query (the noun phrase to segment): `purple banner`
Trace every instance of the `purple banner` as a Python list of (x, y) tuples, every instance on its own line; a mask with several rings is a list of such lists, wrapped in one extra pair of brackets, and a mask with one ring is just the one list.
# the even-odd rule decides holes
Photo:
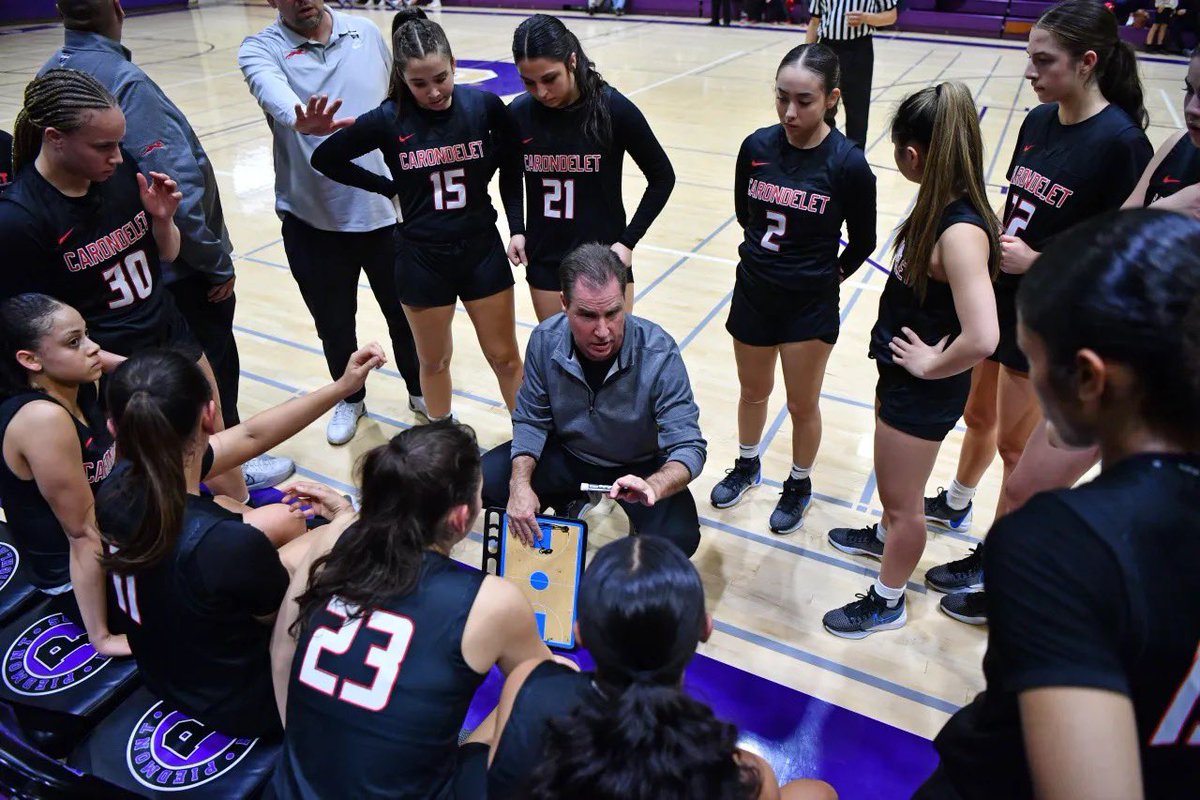
[[(57, 22), (58, 16), (55, 7), (55, 0), (0, 0), (0, 25), (34, 22)], [(122, 0), (122, 7), (128, 12), (136, 12), (141, 9), (183, 7), (188, 5), (189, 0)]]

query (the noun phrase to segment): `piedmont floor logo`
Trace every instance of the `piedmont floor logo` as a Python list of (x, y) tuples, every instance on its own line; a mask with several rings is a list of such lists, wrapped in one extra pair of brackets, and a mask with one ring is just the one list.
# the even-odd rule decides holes
[(257, 742), (257, 738), (236, 738), (223, 734), (184, 714), (167, 707), (160, 701), (151, 706), (134, 727), (126, 751), (127, 764), (131, 775), (144, 786), (160, 791), (184, 791), (212, 781), (229, 772), (247, 755)]
[(0, 542), (0, 591), (3, 591), (11, 581), (16, 573), (19, 562), (19, 555), (17, 550), (12, 546), (5, 542)]
[(15, 693), (26, 696), (42, 696), (64, 691), (93, 676), (109, 663), (109, 659), (96, 653), (88, 640), (86, 631), (63, 613), (55, 613), (41, 619), (30, 626), (16, 638), (5, 654), (3, 679), (7, 687)]
[(507, 62), (472, 60), (465, 59), (456, 61), (455, 76), (455, 84), (471, 85), (491, 92), (501, 97), (507, 97), (522, 93), (525, 89), (515, 65)]

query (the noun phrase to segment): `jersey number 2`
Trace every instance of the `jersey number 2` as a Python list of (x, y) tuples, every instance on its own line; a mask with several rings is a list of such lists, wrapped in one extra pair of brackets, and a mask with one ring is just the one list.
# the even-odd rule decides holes
[(1025, 200), (1018, 200), (1010, 213), (1005, 231), (1005, 235), (1012, 236), (1016, 236), (1030, 224), (1032, 217), (1036, 210), (1036, 206), (1030, 202)]
[(465, 176), (465, 169), (455, 169), (430, 174), (430, 179), (433, 185), (433, 201), (435, 210), (442, 211), (463, 209), (466, 205), (466, 188), (462, 181)]
[(544, 217), (550, 219), (561, 219), (572, 220), (575, 216), (575, 181), (571, 179), (564, 180), (554, 179), (543, 179), (543, 185), (545, 189), (544, 202)]
[(768, 227), (761, 240), (761, 246), (765, 249), (774, 252), (780, 252), (780, 246), (777, 240), (786, 234), (787, 218), (783, 213), (772, 211), (767, 211), (766, 216), (768, 223)]
[[(378, 711), (386, 707), (398, 677), (400, 668), (412, 639), (414, 627), (410, 618), (377, 609), (365, 618), (350, 619), (344, 603), (335, 597), (327, 606), (327, 611), (345, 620), (338, 630), (322, 626), (314, 631), (304, 656), (298, 676), (300, 682), (324, 694), (370, 711)], [(366, 666), (375, 668), (375, 676), (370, 685), (363, 685), (321, 669), (318, 664), (323, 650), (339, 655), (347, 653), (364, 623), (367, 628), (389, 635), (385, 647), (373, 645), (369, 648), (365, 661)]]
[(130, 306), (137, 300), (145, 300), (151, 295), (153, 288), (153, 281), (149, 263), (144, 250), (138, 250), (125, 258), (123, 263), (119, 263), (103, 272), (103, 276), (108, 282), (110, 287), (118, 296), (109, 301), (109, 309), (116, 309)]
[[(1150, 746), (1172, 746), (1178, 744), (1186, 723), (1195, 710), (1200, 696), (1200, 648), (1198, 648), (1195, 661), (1184, 680), (1177, 690), (1172, 702), (1165, 713), (1150, 741)], [(1200, 746), (1200, 723), (1194, 725), (1186, 744), (1192, 746)]]

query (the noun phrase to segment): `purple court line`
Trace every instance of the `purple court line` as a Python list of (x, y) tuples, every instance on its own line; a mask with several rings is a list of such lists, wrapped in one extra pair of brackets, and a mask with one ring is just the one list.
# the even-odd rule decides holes
[(865, 485), (860, 497), (859, 504), (856, 510), (860, 512), (867, 512), (870, 508), (870, 501), (875, 491), (877, 483), (877, 475), (874, 467), (872, 466)]
[[(927, 85), (936, 85), (942, 78), (946, 71), (958, 61), (962, 54), (962, 51), (956, 51), (954, 55), (928, 83)], [(865, 154), (869, 154), (880, 141), (886, 136), (890, 134), (890, 130), (885, 127), (885, 130), (873, 141), (868, 145), (864, 152)], [(881, 93), (899, 84), (900, 79), (899, 77), (886, 86), (881, 88)], [(926, 54), (932, 54), (932, 50)]]
[(1017, 102), (1020, 96), (1022, 88), (1025, 86), (1025, 80), (1023, 76), (1018, 84), (1012, 103), (1008, 111), (1000, 137), (995, 146), (992, 158), (985, 176), (985, 182), (990, 183), (997, 161), (1002, 149), (1017, 106)]
[[(862, 564), (832, 556), (781, 540), (779, 536), (770, 537), (752, 532), (727, 523), (701, 516), (700, 521), (705, 526), (783, 551), (827, 565), (872, 578), (879, 578), (879, 571)], [(920, 594), (928, 594), (929, 590), (924, 585), (909, 581), (906, 588)]]
[(902, 685), (868, 672), (851, 667), (753, 632), (745, 630), (721, 621), (714, 619), (714, 628), (722, 633), (825, 670), (939, 711), (949, 714), (955, 714), (961, 707), (951, 702)]
[[(320, 348), (298, 342), (238, 325), (234, 325), (232, 330), (248, 335), (318, 355), (324, 356), (324, 351)], [(475, 401), (493, 407), (502, 407), (503, 403), (465, 391), (453, 390), (454, 395)], [(385, 368), (378, 371), (382, 374), (403, 380), (403, 376), (394, 370)]]
[[(689, 254), (681, 257), (672, 265), (635, 295), (635, 300), (640, 300), (668, 277), (678, 268), (691, 259)], [(690, 254), (695, 254), (701, 250), (727, 227), (736, 220), (736, 215), (732, 215), (723, 222), (689, 251)]]

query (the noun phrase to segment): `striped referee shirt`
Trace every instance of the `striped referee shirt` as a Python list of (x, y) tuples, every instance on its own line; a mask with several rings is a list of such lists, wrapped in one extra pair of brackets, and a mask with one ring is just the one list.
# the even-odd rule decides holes
[(843, 41), (856, 39), (873, 34), (876, 29), (872, 26), (866, 24), (851, 28), (847, 23), (846, 16), (849, 12), (856, 11), (871, 13), (879, 13), (896, 8), (897, 0), (813, 0), (811, 7), (811, 15), (819, 17), (818, 41), (833, 40)]

